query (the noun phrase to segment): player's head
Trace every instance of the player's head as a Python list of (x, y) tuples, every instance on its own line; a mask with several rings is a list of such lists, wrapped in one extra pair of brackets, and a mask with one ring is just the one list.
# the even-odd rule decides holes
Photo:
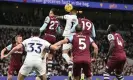
[(32, 36), (39, 36), (40, 32), (40, 30), (38, 29), (32, 29)]
[(50, 16), (58, 15), (58, 9), (52, 8), (49, 13), (49, 17)]
[(15, 38), (16, 43), (21, 43), (23, 39), (21, 35), (17, 35)]
[(77, 25), (75, 29), (76, 31), (76, 33), (78, 33), (82, 32), (82, 27), (79, 25)]
[(77, 14), (77, 10), (78, 9), (74, 8), (70, 11), (70, 14)]
[(108, 27), (107, 31), (108, 33), (112, 32), (116, 32), (117, 30), (117, 28), (115, 24), (110, 24)]

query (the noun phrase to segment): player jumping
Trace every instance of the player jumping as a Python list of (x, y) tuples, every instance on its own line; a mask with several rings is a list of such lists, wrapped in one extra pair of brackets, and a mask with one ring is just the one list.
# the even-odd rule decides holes
[[(74, 80), (80, 80), (81, 68), (83, 68), (83, 71), (87, 79), (87, 80), (91, 80), (92, 79), (91, 76), (92, 76), (91, 73), (91, 61), (90, 52), (89, 48), (91, 44), (94, 48), (94, 56), (95, 60), (98, 53), (98, 48), (96, 44), (95, 43), (92, 38), (87, 35), (83, 35), (82, 31), (82, 27), (78, 26), (74, 29), (76, 29), (76, 34), (69, 37), (56, 43), (56, 45), (59, 45), (64, 44), (69, 42), (72, 43), (73, 46), (72, 51), (73, 59), (72, 61), (74, 62), (73, 69)], [(71, 61), (69, 57), (65, 56), (65, 58), (69, 61)]]
[(124, 42), (120, 34), (116, 32), (116, 30), (117, 26), (113, 24), (109, 25), (109, 26), (107, 30), (109, 34), (108, 35), (108, 39), (110, 43), (109, 52), (108, 50), (107, 59), (108, 59), (107, 63), (106, 72), (102, 75), (104, 76), (104, 80), (110, 80), (109, 75), (111, 72), (115, 70), (115, 76), (116, 76), (118, 80), (124, 80), (124, 76), (123, 78), (122, 73), (124, 66), (124, 65), (126, 61), (126, 54), (124, 50)]
[[(40, 33), (44, 36), (41, 37), (45, 40), (46, 40), (52, 44), (54, 44), (56, 41), (56, 33), (59, 32), (60, 32), (59, 22), (56, 18), (56, 17), (54, 16), (58, 14), (58, 10), (54, 8), (52, 8), (49, 13), (49, 16), (46, 17), (43, 25), (40, 29)], [(55, 52), (51, 50), (49, 55), (48, 56), (48, 60), (47, 64), (48, 62), (47, 69), (48, 67), (48, 71), (47, 75), (51, 75), (52, 73), (53, 58), (53, 53)]]
[[(89, 20), (85, 18), (78, 18), (78, 22), (79, 24), (82, 28), (82, 33), (85, 35), (90, 36), (94, 38), (96, 37), (95, 28), (92, 22)], [(76, 26), (72, 27), (71, 32), (75, 32), (75, 27)], [(80, 74), (83, 75), (82, 79), (83, 77), (84, 79), (84, 75), (85, 74)], [(80, 15), (82, 15), (81, 13)]]
[[(93, 23), (89, 20), (85, 18), (78, 18), (79, 24), (82, 28), (84, 36), (85, 35), (87, 35), (94, 38), (96, 37), (95, 28)], [(74, 26), (71, 30), (71, 32), (74, 32), (75, 30)]]
[(48, 42), (47, 41), (40, 38), (39, 37), (40, 32), (39, 31), (38, 29), (34, 29), (32, 32), (33, 37), (30, 38), (23, 41), (22, 44), (20, 44), (15, 47), (5, 56), (4, 57), (10, 56), (9, 55), (14, 53), (15, 51), (20, 49), (23, 48), (24, 48), (24, 49), (27, 53), (24, 63), (21, 68), (18, 75), (18, 79), (16, 80), (24, 80), (25, 77), (33, 70), (35, 70), (41, 78), (41, 80), (46, 80), (46, 67), (45, 68), (44, 65), (46, 66), (46, 64), (45, 62), (47, 61), (43, 61), (42, 56), (43, 50), (47, 48), (54, 50), (60, 49), (58, 48), (60, 47), (53, 45), (52, 45)]
[[(23, 49), (21, 48), (19, 49), (18, 50), (14, 52), (15, 53), (11, 55), (11, 57), (8, 70), (7, 80), (12, 80), (12, 77), (15, 71), (18, 73), (22, 65), (22, 57)], [(1, 51), (1, 59), (3, 59), (5, 55), (4, 55), (6, 51), (9, 51), (14, 47), (18, 45), (22, 42), (22, 36), (21, 35), (17, 35), (15, 38), (15, 43), (13, 43), (9, 45)]]
[[(77, 14), (77, 10), (76, 9), (72, 9), (70, 13), (66, 15), (62, 16), (57, 16), (58, 19), (65, 19), (66, 21), (65, 30), (64, 28), (63, 36), (66, 38), (72, 35), (71, 30), (71, 28), (76, 26), (78, 23)], [(69, 65), (69, 73), (67, 74), (71, 75), (72, 71), (71, 73), (72, 65), (72, 61), (69, 60), (70, 59), (68, 53), (69, 51), (72, 47), (73, 46), (69, 43), (70, 44), (65, 43), (67, 44), (63, 44), (62, 55), (63, 57)], [(69, 58), (69, 59), (68, 59), (68, 58)]]

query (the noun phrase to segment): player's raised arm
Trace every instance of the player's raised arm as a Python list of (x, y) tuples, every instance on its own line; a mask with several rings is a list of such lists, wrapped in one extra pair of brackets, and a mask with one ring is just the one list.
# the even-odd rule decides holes
[(9, 45), (2, 50), (1, 53), (1, 59), (5, 58), (4, 57), (5, 50), (6, 51), (10, 51), (12, 47), (12, 44)]
[[(115, 37), (114, 38), (113, 34), (108, 34), (108, 36), (107, 36), (109, 43), (110, 41), (110, 46), (108, 51), (107, 58), (111, 55), (113, 50), (115, 46), (115, 41), (114, 43)], [(107, 31), (109, 33), (117, 31), (116, 30), (116, 26), (112, 24), (110, 26), (109, 24)]]
[(56, 29), (56, 33), (62, 34), (61, 33), (61, 27), (59, 25)]
[(40, 29), (40, 37), (42, 33), (46, 28), (47, 26), (50, 21), (50, 19), (48, 15), (45, 19), (44, 23)]
[(91, 34), (92, 32), (92, 37), (94, 37), (95, 39), (96, 35), (95, 28), (94, 24), (92, 24), (92, 30)]
[(19, 44), (15, 47), (6, 55), (3, 57), (7, 57), (13, 53), (17, 50), (21, 49), (23, 46), (22, 44)]

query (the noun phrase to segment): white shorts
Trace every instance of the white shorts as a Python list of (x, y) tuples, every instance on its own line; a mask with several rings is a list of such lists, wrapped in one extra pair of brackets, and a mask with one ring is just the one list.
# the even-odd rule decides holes
[(72, 49), (72, 44), (70, 43), (66, 44), (63, 44), (63, 46), (62, 50), (65, 50), (70, 49), (68, 50)]
[(27, 75), (33, 70), (37, 72), (35, 73), (39, 76), (46, 74), (46, 63), (43, 62), (45, 61), (39, 61), (35, 60), (37, 61), (28, 61), (24, 62), (24, 63), (21, 68), (19, 72), (20, 73), (25, 76), (29, 76)]
[[(63, 46), (62, 50), (65, 50), (70, 49), (68, 50), (72, 49), (72, 44), (70, 43), (66, 43), (68, 44), (63, 44)], [(67, 38), (66, 36), (65, 38)]]

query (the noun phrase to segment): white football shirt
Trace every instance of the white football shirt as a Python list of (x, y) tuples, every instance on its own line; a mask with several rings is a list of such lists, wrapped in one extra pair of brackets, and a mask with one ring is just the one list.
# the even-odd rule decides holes
[(43, 51), (45, 48), (49, 48), (51, 44), (45, 40), (42, 39), (38, 37), (31, 37), (31, 38), (24, 40), (22, 43), (26, 52), (27, 52), (26, 59), (24, 60), (41, 60), (42, 59), (42, 55)]
[(66, 19), (66, 24), (63, 34), (63, 36), (67, 37), (71, 35), (71, 28), (78, 25), (78, 20), (76, 15), (64, 15), (64, 19)]

